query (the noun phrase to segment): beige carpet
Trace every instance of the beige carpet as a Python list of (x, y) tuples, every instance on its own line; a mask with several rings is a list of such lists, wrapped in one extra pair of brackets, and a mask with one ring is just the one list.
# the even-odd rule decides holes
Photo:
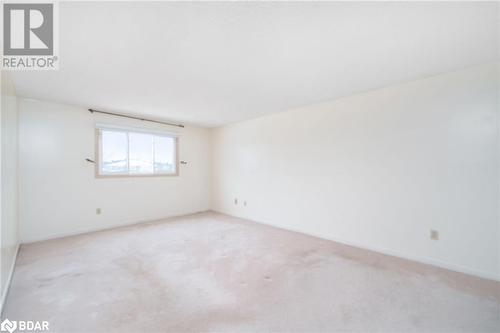
[(375, 331), (469, 332), (500, 331), (499, 307), (500, 301), (499, 288), (500, 284), (347, 246), (214, 213), (205, 213), (22, 246), (19, 256), (3, 317), (16, 320), (50, 320), (50, 332), (264, 332)]

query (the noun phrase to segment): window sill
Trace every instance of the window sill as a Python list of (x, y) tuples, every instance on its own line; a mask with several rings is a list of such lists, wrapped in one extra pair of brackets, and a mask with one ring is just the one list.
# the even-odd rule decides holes
[(108, 174), (97, 174), (96, 173), (95, 178), (138, 178), (159, 177), (174, 177), (179, 176), (179, 172), (175, 173), (161, 174)]

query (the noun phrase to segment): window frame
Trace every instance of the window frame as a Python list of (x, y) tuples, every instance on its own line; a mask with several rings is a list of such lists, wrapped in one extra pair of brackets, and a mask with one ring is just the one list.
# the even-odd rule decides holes
[[(179, 136), (173, 133), (138, 128), (122, 127), (110, 125), (96, 125), (95, 132), (95, 178), (123, 178), (146, 177), (166, 177), (179, 176), (179, 167), (180, 163), (179, 158)], [(175, 172), (162, 172), (156, 173), (154, 172), (149, 174), (145, 173), (144, 174), (138, 173), (118, 173), (110, 174), (101, 172), (102, 168), (102, 130), (107, 131), (113, 131), (127, 134), (127, 169), (129, 169), (130, 158), (129, 149), (129, 133), (141, 133), (156, 136), (166, 137), (174, 139), (174, 144)]]

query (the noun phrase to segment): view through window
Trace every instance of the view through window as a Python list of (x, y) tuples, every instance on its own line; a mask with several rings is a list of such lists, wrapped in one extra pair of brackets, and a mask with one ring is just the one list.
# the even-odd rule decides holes
[(167, 175), (176, 174), (177, 170), (176, 147), (177, 149), (177, 138), (167, 134), (161, 134), (121, 129), (110, 129), (103, 128), (98, 129), (99, 141), (98, 175)]

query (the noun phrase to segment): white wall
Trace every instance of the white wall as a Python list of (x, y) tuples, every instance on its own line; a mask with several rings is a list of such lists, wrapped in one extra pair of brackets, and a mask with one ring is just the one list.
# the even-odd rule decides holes
[[(208, 210), (210, 206), (210, 161), (210, 149), (209, 130), (195, 127), (188, 127), (181, 129), (128, 119), (92, 114), (83, 108), (29, 99), (19, 99), (20, 114), (19, 123), (20, 139), (19, 146), (20, 234), (22, 243), (127, 224)], [(95, 177), (94, 165), (84, 160), (95, 156), (95, 122), (174, 131), (180, 132), (179, 145), (180, 159), (189, 163), (180, 167), (180, 175), (176, 177), (153, 177), (104, 179)], [(102, 215), (96, 215), (96, 208), (102, 208)]]
[(8, 289), (8, 285), (15, 261), (19, 242), (18, 233), (18, 178), (17, 174), (18, 148), (18, 110), (16, 93), (12, 82), (7, 72), (1, 72), (1, 112), (0, 116), (1, 128), (1, 174), (0, 178), (1, 190), (1, 203), (0, 210), (1, 226), (0, 230), (1, 238), (1, 274), (0, 278), (1, 282), (1, 300), (0, 307), (2, 306)]
[[(180, 159), (189, 163), (180, 170), (180, 177), (95, 179), (94, 167), (84, 159), (94, 157), (94, 126), (96, 122), (148, 127), (156, 129), (163, 126), (88, 113), (84, 108), (28, 99), (19, 99), (19, 212), (21, 241), (28, 242), (206, 210), (211, 207), (218, 211), (391, 254), (434, 264), (480, 276), (499, 279), (500, 226), (498, 209), (499, 161), (498, 122), (498, 64), (489, 64), (293, 110), (210, 130), (192, 127), (180, 130)], [(429, 239), (430, 228), (440, 231), (440, 240), (436, 242)], [(102, 209), (102, 215), (94, 214), (97, 207)], [(239, 198), (239, 205), (234, 205), (234, 198)]]
[[(498, 106), (498, 64), (489, 64), (399, 85), (218, 128), (213, 131), (213, 208), (218, 211), (273, 225), (429, 263), (489, 278), (500, 278), (499, 263), (499, 227), (498, 204), (499, 169), (497, 128)], [(430, 228), (440, 231), (440, 241), (430, 241)], [(239, 199), (238, 205), (234, 205), (234, 197)]]

